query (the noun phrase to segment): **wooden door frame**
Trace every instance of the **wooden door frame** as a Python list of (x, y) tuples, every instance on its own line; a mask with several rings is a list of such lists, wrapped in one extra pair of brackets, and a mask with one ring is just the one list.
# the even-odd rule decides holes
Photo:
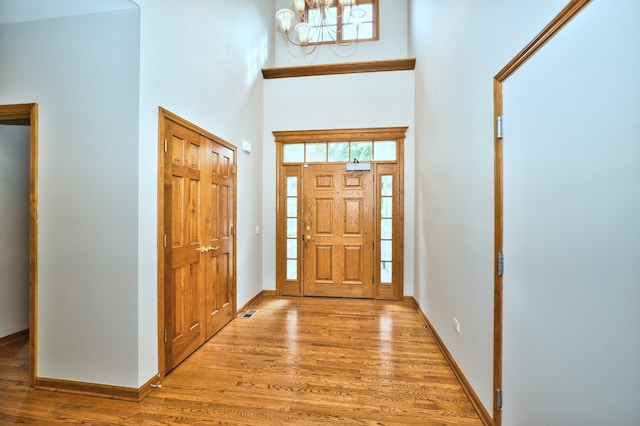
[[(165, 216), (164, 205), (164, 181), (165, 167), (164, 163), (165, 143), (164, 137), (165, 129), (165, 119), (173, 121), (211, 140), (232, 150), (234, 154), (234, 165), (237, 171), (238, 163), (237, 148), (233, 145), (194, 124), (159, 106), (158, 119), (158, 202), (157, 206), (158, 216), (157, 230), (158, 276), (157, 281), (158, 311), (157, 315), (158, 327), (158, 376), (161, 382), (166, 375), (164, 334), (165, 326), (165, 295), (164, 291), (165, 277), (164, 261), (165, 263), (164, 246), (166, 232), (164, 225)], [(232, 317), (236, 315), (237, 307), (237, 215), (237, 173), (233, 173), (233, 193), (234, 213), (231, 219), (233, 226), (233, 249), (234, 257), (233, 261), (232, 305), (233, 312)]]
[(29, 362), (31, 387), (35, 386), (37, 374), (37, 336), (38, 266), (38, 146), (38, 103), (33, 103), (23, 104), (0, 105), (0, 124), (30, 126), (29, 150)]
[[(399, 247), (404, 247), (404, 142), (408, 127), (404, 126), (397, 127), (361, 128), (311, 130), (273, 131), (276, 145), (276, 239), (276, 294), (282, 295), (282, 286), (280, 276), (283, 276), (281, 260), (278, 256), (287, 249), (280, 242), (280, 235), (285, 232), (279, 218), (286, 216), (286, 206), (281, 206), (280, 197), (280, 188), (283, 178), (283, 170), (288, 164), (283, 163), (283, 145), (294, 143), (376, 141), (393, 141), (397, 142), (396, 155), (398, 188), (402, 188), (397, 195), (397, 202), (402, 206), (397, 212), (394, 205), (394, 218), (398, 219), (399, 224), (394, 226), (394, 241), (396, 235), (400, 242)], [(397, 262), (402, 265), (402, 270), (396, 274), (394, 269), (394, 281), (401, 283), (393, 288), (393, 298), (397, 300), (403, 299), (404, 291), (404, 257), (403, 254)], [(374, 285), (374, 299), (381, 298), (379, 294), (379, 288)], [(394, 245), (393, 256), (396, 263), (396, 257), (402, 250), (396, 250)], [(374, 182), (375, 189), (378, 182)], [(377, 231), (374, 238), (377, 239)], [(295, 165), (300, 163), (291, 163)]]
[(502, 422), (501, 410), (497, 407), (499, 403), (498, 390), (502, 388), (503, 313), (503, 278), (498, 272), (498, 262), (499, 254), (503, 252), (503, 206), (503, 139), (502, 130), (497, 123), (503, 116), (503, 83), (517, 71), (526, 62), (530, 59), (580, 12), (593, 0), (571, 0), (545, 28), (494, 76), (493, 82), (494, 116), (494, 235), (494, 350), (493, 383), (494, 394), (493, 403), (493, 422), (495, 426), (500, 426)]

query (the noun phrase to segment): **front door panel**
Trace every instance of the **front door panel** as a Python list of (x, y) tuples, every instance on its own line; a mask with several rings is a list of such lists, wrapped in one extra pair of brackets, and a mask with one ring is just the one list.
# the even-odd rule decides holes
[(344, 164), (316, 165), (311, 164), (304, 169), (303, 210), (303, 249), (304, 295), (318, 296), (373, 297), (373, 256), (374, 218), (372, 189), (373, 181), (371, 171), (346, 172)]

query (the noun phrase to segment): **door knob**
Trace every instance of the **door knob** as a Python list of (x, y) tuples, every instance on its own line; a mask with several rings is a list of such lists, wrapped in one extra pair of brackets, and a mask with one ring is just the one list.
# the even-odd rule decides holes
[(205, 253), (209, 251), (209, 248), (203, 246), (195, 249), (201, 253)]
[(207, 247), (207, 251), (211, 250), (215, 250), (219, 249), (219, 246), (216, 246), (214, 247), (210, 245), (210, 246)]
[(312, 235), (307, 234), (305, 237), (306, 241), (309, 241), (313, 239), (311, 236)]

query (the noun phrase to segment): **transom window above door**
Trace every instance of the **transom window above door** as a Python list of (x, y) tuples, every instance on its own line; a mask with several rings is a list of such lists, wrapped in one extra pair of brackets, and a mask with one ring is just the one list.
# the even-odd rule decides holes
[(396, 161), (396, 140), (389, 141), (364, 141), (342, 142), (326, 142), (298, 143), (286, 144), (283, 149), (283, 163), (291, 163), (350, 162)]

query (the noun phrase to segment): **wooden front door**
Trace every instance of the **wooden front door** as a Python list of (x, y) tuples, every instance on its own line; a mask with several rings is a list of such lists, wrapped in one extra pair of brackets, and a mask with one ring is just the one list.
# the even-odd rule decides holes
[(164, 259), (164, 364), (165, 372), (170, 371), (231, 320), (235, 312), (234, 220), (235, 214), (234, 187), (235, 154), (232, 149), (184, 123), (165, 116), (164, 121), (164, 175), (163, 179), (164, 219), (164, 239), (163, 243)]
[(373, 279), (374, 237), (373, 180), (371, 171), (346, 171), (344, 164), (314, 164), (304, 168), (303, 207), (302, 225), (303, 239), (304, 296), (335, 296), (373, 298)]
[(403, 296), (404, 196), (403, 167), (405, 127), (291, 131), (273, 132), (276, 139), (277, 176), (276, 265), (276, 291), (279, 296), (328, 296), (401, 300)]

